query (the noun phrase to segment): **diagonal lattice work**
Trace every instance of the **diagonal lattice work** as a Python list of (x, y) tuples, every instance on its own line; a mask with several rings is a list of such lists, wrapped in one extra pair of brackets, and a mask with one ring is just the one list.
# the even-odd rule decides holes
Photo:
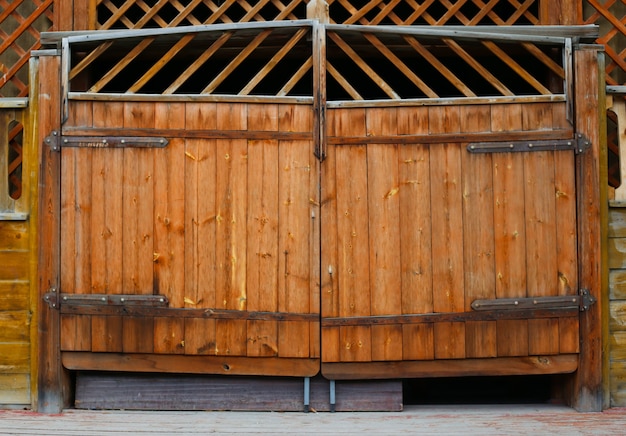
[[(311, 20), (267, 23), (208, 26), (183, 29), (142, 30), (140, 34), (120, 32), (109, 37), (78, 36), (70, 38), (72, 64), (68, 73), (71, 93), (113, 94), (267, 96), (272, 97), (313, 97), (313, 53), (323, 47), (327, 87), (324, 91), (326, 100), (397, 100), (451, 98), (541, 96), (565, 93), (564, 84), (568, 79), (564, 49), (566, 39), (561, 37), (534, 37), (528, 34), (488, 33), (486, 37), (477, 31), (397, 27), (393, 29), (373, 26), (313, 25)], [(313, 47), (312, 29), (322, 29), (326, 40), (317, 48)]]
[(561, 46), (557, 44), (534, 44), (515, 39), (498, 41), (492, 39), (474, 38), (454, 38), (448, 32), (424, 34), (409, 31), (385, 32), (373, 28), (337, 26), (330, 25), (328, 29), (328, 58), (327, 63), (329, 99), (363, 100), (386, 99), (402, 99), (546, 95), (563, 93), (563, 83), (566, 76)]
[[(328, 0), (330, 22), (338, 24), (387, 25), (539, 25), (539, 0)], [(306, 0), (97, 0), (97, 29), (129, 29), (174, 27), (184, 25), (306, 19)]]
[(253, 27), (241, 25), (224, 25), (215, 28), (185, 32), (163, 33), (150, 33), (131, 38), (109, 39), (102, 42), (73, 43), (74, 50), (85, 54), (75, 59), (69, 74), (72, 92), (167, 95), (180, 94), (205, 95), (233, 95), (242, 96), (257, 95), (287, 97), (312, 97), (312, 55), (310, 39), (311, 28), (285, 22), (276, 22), (275, 27), (262, 25)]
[(30, 56), (30, 51), (40, 48), (40, 32), (51, 30), (52, 26), (52, 8), (53, 0), (37, 0), (19, 1), (0, 0), (0, 70), (2, 74), (0, 81), (0, 97), (25, 97), (28, 93), (28, 60)]
[(600, 35), (596, 42), (604, 45), (606, 54), (606, 83), (609, 85), (626, 85), (626, 3), (622, 0), (584, 0), (583, 19), (583, 24), (597, 24), (600, 28)]
[(539, 24), (539, 0), (419, 0), (330, 0), (328, 4), (331, 22), (347, 24), (376, 25), (429, 25), (433, 26), (444, 25), (532, 25)]
[(306, 0), (156, 0), (98, 0), (96, 29), (119, 29), (160, 28), (193, 25), (263, 21), (295, 20), (304, 18), (306, 14)]

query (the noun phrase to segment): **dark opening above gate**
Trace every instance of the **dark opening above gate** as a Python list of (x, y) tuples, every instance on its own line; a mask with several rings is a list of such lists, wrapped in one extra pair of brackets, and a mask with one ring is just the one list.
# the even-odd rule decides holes
[(469, 27), (372, 26), (321, 24), (316, 21), (302, 20), (208, 25), (161, 29), (103, 31), (87, 33), (45, 33), (42, 38), (45, 44), (61, 44), (63, 48), (66, 88), (70, 99), (103, 99), (118, 95), (142, 97), (157, 96), (192, 96), (204, 98), (258, 98), (263, 97), (312, 98), (314, 94), (314, 73), (317, 58), (325, 80), (323, 100), (337, 102), (391, 100), (397, 105), (398, 101), (468, 98), (508, 99), (512, 98), (567, 99), (568, 85), (571, 81), (571, 47), (579, 41), (594, 38), (597, 32), (596, 26), (541, 26), (491, 26)]

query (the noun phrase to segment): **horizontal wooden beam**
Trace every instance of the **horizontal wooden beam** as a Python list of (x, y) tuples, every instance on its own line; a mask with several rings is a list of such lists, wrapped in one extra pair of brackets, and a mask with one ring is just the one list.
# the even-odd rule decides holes
[(396, 378), (419, 378), (465, 376), (528, 375), (571, 373), (577, 369), (578, 363), (578, 354), (565, 354), (563, 355), (489, 358), (483, 359), (465, 359), (421, 361), (373, 362), (322, 363), (322, 373), (327, 379), (336, 380), (380, 379), (392, 375)]
[(564, 317), (577, 317), (580, 311), (578, 307), (572, 308), (512, 310), (494, 310), (462, 312), (435, 313), (396, 315), (349, 317), (344, 317), (322, 318), (322, 327), (351, 326), (378, 325), (416, 324), (425, 323), (481, 321), (487, 321), (521, 319), (561, 318)]
[(73, 303), (67, 304), (61, 301), (60, 308), (62, 315), (71, 315), (124, 316), (143, 317), (180, 318), (217, 319), (259, 320), (270, 321), (304, 321), (315, 322), (319, 321), (319, 314), (312, 313), (262, 312), (217, 309), (203, 308), (174, 308), (131, 305), (104, 305)]
[(98, 128), (94, 129), (79, 127), (67, 127), (62, 130), (61, 136), (71, 139), (74, 136), (78, 137), (87, 136), (99, 137), (132, 136), (140, 136), (145, 138), (152, 137), (195, 139), (242, 139), (259, 140), (268, 139), (294, 141), (313, 140), (313, 132), (305, 132), (269, 131), (242, 130), (199, 130), (175, 128), (171, 129), (135, 128)]
[(313, 377), (319, 372), (320, 364), (319, 359), (301, 358), (257, 357), (205, 356), (196, 356), (148, 354), (97, 353), (87, 352), (63, 352), (61, 356), (63, 366), (67, 369), (72, 370), (135, 372), (158, 373), (242, 375), (308, 377)]
[(356, 137), (346, 136), (329, 136), (326, 142), (330, 145), (348, 145), (371, 144), (435, 144), (454, 143), (487, 142), (496, 141), (500, 142), (515, 141), (561, 140), (570, 139), (574, 138), (574, 132), (570, 129), (561, 129), (563, 130), (539, 131), (492, 132), (475, 133), (428, 134), (420, 135), (398, 135), (380, 136), (374, 135), (366, 137), (360, 136)]

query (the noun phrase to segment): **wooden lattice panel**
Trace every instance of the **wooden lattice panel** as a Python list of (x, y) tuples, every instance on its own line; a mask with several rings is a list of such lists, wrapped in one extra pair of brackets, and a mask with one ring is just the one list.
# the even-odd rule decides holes
[(615, 0), (608, 0), (604, 1), (596, 0), (584, 0), (584, 24), (598, 24), (600, 27), (600, 36), (596, 42), (604, 45), (606, 53), (606, 81), (608, 85), (626, 85), (626, 2)]
[(72, 91), (95, 93), (137, 94), (155, 94), (236, 95), (240, 96), (259, 95), (285, 97), (312, 97), (311, 74), (312, 64), (311, 43), (307, 40), (312, 28), (283, 23), (273, 27), (231, 26), (214, 31), (167, 34), (153, 34), (146, 37), (114, 39), (98, 44), (76, 44), (85, 54), (72, 68), (69, 74)]
[(378, 0), (329, 0), (330, 17), (332, 22), (348, 24), (377, 25), (381, 24), (400, 25), (512, 25), (518, 24), (531, 25), (539, 24), (539, 0), (440, 0), (425, 0), (421, 1), (413, 0), (392, 1)]
[(52, 8), (53, 0), (36, 0), (20, 1), (0, 0), (0, 70), (2, 74), (0, 81), (0, 97), (23, 97), (28, 95), (28, 75), (27, 66), (31, 51), (40, 47), (39, 37), (41, 32), (50, 30), (52, 26)]
[(96, 29), (101, 29), (129, 28), (127, 29), (170, 27), (189, 25), (260, 21), (285, 20), (293, 20), (305, 18), (306, 12), (306, 0), (300, 0), (202, 0), (98, 0)]
[(497, 41), (477, 38), (473, 40), (459, 39), (443, 34), (439, 36), (412, 34), (405, 32), (396, 34), (377, 31), (356, 26), (351, 29), (330, 25), (328, 29), (328, 41), (327, 80), (329, 84), (328, 100), (360, 100), (473, 97), (549, 95), (562, 93), (562, 84), (565, 74), (560, 46), (556, 45), (536, 45), (514, 41)]

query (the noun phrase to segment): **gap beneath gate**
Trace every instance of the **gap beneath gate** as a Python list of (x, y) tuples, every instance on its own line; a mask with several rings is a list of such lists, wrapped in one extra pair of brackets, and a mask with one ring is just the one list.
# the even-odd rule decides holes
[[(176, 410), (294, 411), (304, 411), (304, 379), (285, 377), (234, 377), (179, 374), (156, 374), (78, 371), (76, 375), (75, 404), (76, 409)], [(532, 404), (560, 402), (558, 392), (553, 388), (559, 384), (555, 376), (501, 376), (497, 377), (461, 377), (396, 380), (340, 381), (335, 382), (335, 411), (401, 411), (404, 405), (449, 404)], [(310, 379), (310, 412), (331, 411), (330, 382), (320, 376)]]

